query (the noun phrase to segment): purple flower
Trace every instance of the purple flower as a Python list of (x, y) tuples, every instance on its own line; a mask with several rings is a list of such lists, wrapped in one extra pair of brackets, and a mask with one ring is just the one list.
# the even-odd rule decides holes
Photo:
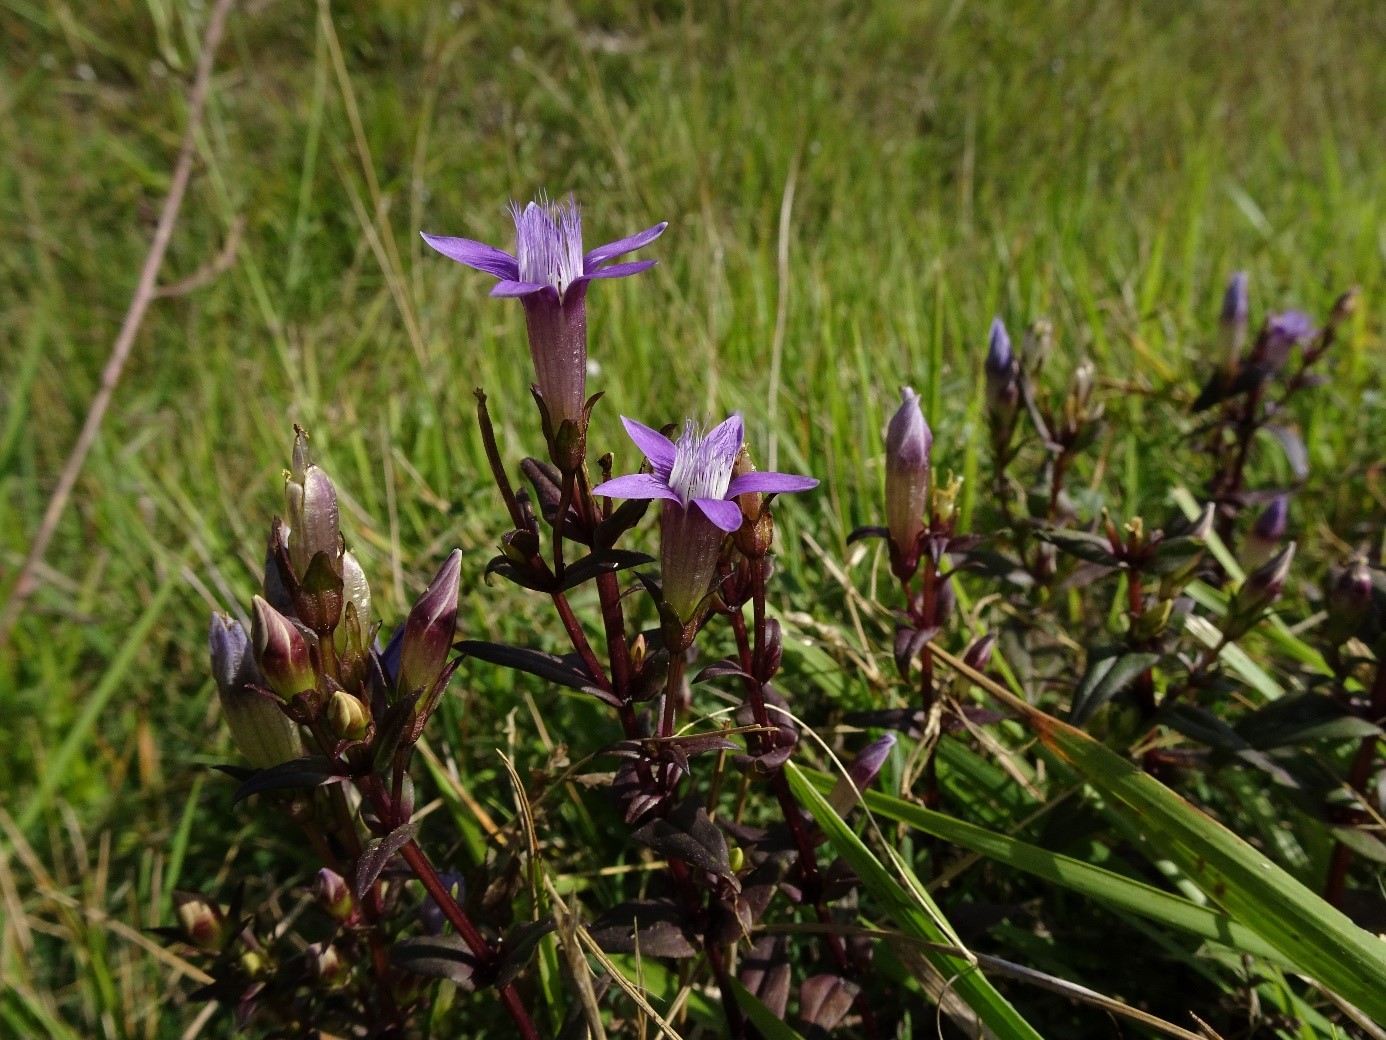
[(814, 478), (774, 472), (749, 472), (733, 478), (733, 470), (745, 436), (741, 414), (735, 414), (705, 434), (691, 419), (676, 443), (658, 432), (626, 417), (621, 417), (627, 433), (649, 461), (654, 472), (620, 476), (593, 488), (595, 494), (614, 498), (664, 500), (661, 521), (661, 566), (665, 599), (685, 622), (691, 620), (711, 586), (724, 533), (737, 531), (744, 517), (735, 497), (747, 493), (775, 494), (809, 490), (819, 483)]
[(587, 344), (585, 313), (585, 295), (589, 280), (630, 276), (654, 265), (654, 259), (612, 264), (611, 260), (654, 242), (668, 225), (662, 222), (637, 234), (583, 253), (580, 210), (572, 198), (556, 203), (541, 197), (540, 201), (511, 206), (517, 233), (516, 256), (471, 239), (423, 234), (424, 241), (443, 255), (500, 279), (490, 292), (493, 297), (518, 297), (523, 304), (537, 383), (555, 429), (566, 419), (582, 426), (585, 395)]
[(1312, 318), (1303, 311), (1291, 310), (1270, 316), (1267, 321), (1267, 335), (1273, 339), (1282, 341), (1289, 345), (1299, 343), (1312, 337), (1316, 332)]

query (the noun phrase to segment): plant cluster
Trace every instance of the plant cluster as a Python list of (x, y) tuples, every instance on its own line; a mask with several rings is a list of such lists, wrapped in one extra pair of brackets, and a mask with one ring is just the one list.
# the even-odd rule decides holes
[[(1260, 919), (1244, 874), (1251, 850), (1231, 835), (1206, 837), (1168, 786), (1199, 799), (1201, 775), (1249, 769), (1320, 826), (1332, 849), (1322, 887), (1329, 903), (1343, 903), (1354, 863), (1380, 859), (1377, 738), (1386, 708), (1386, 594), (1377, 545), (1362, 545), (1324, 580), (1319, 620), (1302, 639), (1270, 612), (1290, 578), (1296, 543), (1286, 540), (1291, 485), (1252, 487), (1258, 444), (1277, 443), (1298, 483), (1308, 474), (1306, 452), (1289, 418), (1294, 397), (1313, 388), (1354, 299), (1344, 295), (1320, 327), (1299, 311), (1270, 315), (1248, 346), (1247, 278), (1233, 278), (1222, 314), (1223, 358), (1192, 405), (1186, 444), (1202, 446), (1208, 474), (1201, 507), (1186, 493), (1169, 523), (1115, 515), (1076, 481), (1107, 422), (1095, 366), (1083, 359), (1053, 388), (1050, 326), (1034, 323), (1017, 351), (1000, 318), (992, 326), (984, 367), (991, 448), (990, 505), (979, 531), (960, 530), (959, 479), (931, 465), (933, 435), (910, 387), (886, 429), (883, 525), (858, 529), (851, 539), (883, 538), (898, 591), (886, 592), (898, 681), (863, 711), (801, 698), (784, 666), (787, 622), (773, 600), (777, 496), (813, 490), (815, 478), (757, 469), (738, 413), (707, 429), (690, 420), (657, 427), (621, 419), (644, 464), (617, 476), (614, 455), (590, 452), (586, 299), (591, 282), (636, 274), (654, 261), (620, 259), (656, 241), (664, 224), (584, 253), (577, 205), (542, 201), (515, 208), (516, 255), (467, 239), (424, 236), (437, 252), (498, 279), (491, 293), (523, 304), (543, 455), (523, 459), (521, 487), (507, 469), (483, 392), (476, 393), (478, 423), (509, 524), (486, 571), (549, 602), (569, 652), (457, 637), (461, 552), (455, 551), (389, 639), (341, 527), (337, 491), (298, 430), (249, 633), (224, 615), (212, 619), (210, 657), (227, 725), (249, 767), (223, 767), (257, 803), (300, 829), (320, 865), (297, 917), (284, 920), (232, 900), (181, 893), (173, 937), (202, 953), (211, 982), (200, 991), (269, 1035), (420, 1036), (461, 1001), (479, 1017), (490, 993), (525, 1038), (662, 1030), (689, 1012), (735, 1036), (906, 1036), (930, 1007), (969, 1035), (1039, 1036), (988, 976), (1017, 966), (970, 953), (914, 873), (919, 861), (941, 876), (946, 845), (983, 841), (953, 816), (939, 748), (949, 733), (988, 747), (1028, 730), (1039, 738), (1024, 759), (1080, 786), (1125, 778), (1108, 792), (1129, 811), (1167, 814), (1193, 885), (1202, 864), (1222, 879), (1215, 910), (1190, 901), (1190, 928), (1246, 930), (1241, 947), (1306, 971), (1349, 1004), (1370, 1004), (1370, 977), (1314, 959), (1353, 929), (1330, 911), (1305, 953)], [(518, 812), (465, 874), (423, 837), (410, 767), (461, 661), (521, 672), (609, 707), (611, 740), (538, 769), (527, 786), (507, 760)], [(640, 864), (640, 879), (616, 905), (585, 905), (545, 863), (554, 801), (601, 802), (620, 822), (614, 847), (585, 850), (596, 862)], [(654, 503), (658, 510), (658, 559), (628, 546)], [(657, 975), (682, 995), (656, 1009), (646, 998)], [(862, 836), (845, 822), (863, 799), (875, 815)], [(915, 864), (900, 853), (909, 829), (927, 835)], [(1299, 883), (1267, 873), (1267, 900)], [(1237, 545), (1245, 511), (1260, 510)], [(1275, 658), (1279, 683), (1256, 661)], [(873, 820), (894, 818), (894, 838)]]

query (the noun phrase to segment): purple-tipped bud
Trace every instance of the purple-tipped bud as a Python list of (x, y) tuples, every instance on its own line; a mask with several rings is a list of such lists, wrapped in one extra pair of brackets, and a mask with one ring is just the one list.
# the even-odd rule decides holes
[(345, 880), (342, 876), (329, 868), (323, 867), (318, 873), (314, 882), (313, 891), (315, 899), (319, 905), (330, 917), (339, 922), (346, 922), (351, 918), (355, 910), (355, 901)]
[(864, 791), (872, 784), (887, 760), (896, 742), (896, 735), (888, 733), (865, 747), (857, 756), (847, 770), (847, 776), (838, 780), (827, 799), (839, 815), (845, 815), (859, 797), (858, 792)]
[(1249, 575), (1232, 599), (1223, 622), (1223, 634), (1230, 640), (1238, 638), (1252, 628), (1265, 611), (1281, 596), (1297, 546), (1291, 542)]
[(324, 943), (315, 943), (309, 945), (305, 951), (305, 957), (309, 971), (313, 976), (324, 983), (330, 988), (337, 988), (346, 981), (349, 971), (348, 966), (334, 946)]
[(1277, 495), (1260, 513), (1249, 531), (1243, 551), (1245, 565), (1250, 569), (1258, 567), (1271, 557), (1284, 539), (1288, 525), (1289, 500), (1287, 495)]
[(898, 555), (909, 560), (915, 559), (917, 539), (923, 529), (923, 519), (929, 497), (929, 472), (932, 435), (921, 409), (919, 397), (911, 387), (901, 389), (901, 404), (891, 419), (886, 432), (886, 518), (891, 540)]
[(416, 603), (407, 620), (401, 646), (399, 689), (405, 692), (431, 689), (443, 671), (453, 640), (457, 621), (460, 578), (461, 550), (454, 550)]
[(199, 894), (175, 890), (173, 897), (176, 918), (187, 942), (207, 952), (219, 952), (229, 937), (228, 921), (220, 908)]
[(285, 488), (289, 528), (288, 546), (294, 569), (300, 578), (305, 575), (314, 556), (320, 552), (325, 552), (332, 561), (337, 560), (340, 549), (339, 505), (335, 488), (325, 472), (317, 465), (309, 465), (299, 481), (292, 473), (286, 478)]
[(985, 364), (985, 372), (988, 409), (995, 419), (1007, 420), (1014, 414), (1019, 398), (1019, 390), (1017, 382), (1017, 365), (1010, 336), (1000, 317), (995, 317), (991, 325), (988, 352)]
[(317, 684), (305, 638), (292, 622), (258, 595), (253, 601), (253, 621), (252, 636), (256, 661), (271, 689), (286, 699)]
[(209, 635), (211, 666), (224, 716), (236, 747), (254, 767), (264, 769), (301, 757), (302, 747), (298, 729), (273, 702), (254, 690), (253, 686), (263, 687), (267, 684), (253, 657), (250, 640), (238, 622), (223, 614), (213, 614)]
[(978, 672), (984, 672), (991, 660), (996, 641), (996, 633), (987, 633), (972, 642), (967, 648), (963, 656), (963, 662)]
[(1296, 344), (1312, 338), (1317, 333), (1313, 320), (1306, 312), (1292, 310), (1272, 315), (1267, 320), (1266, 333), (1269, 340), (1291, 345)]
[(1340, 645), (1356, 633), (1372, 602), (1373, 588), (1372, 577), (1366, 560), (1359, 556), (1350, 561), (1347, 566), (1331, 571), (1325, 592), (1325, 606), (1328, 617), (1323, 633), (1333, 646)]
[(369, 711), (359, 699), (341, 689), (336, 689), (327, 703), (326, 716), (332, 733), (341, 740), (358, 741), (365, 737), (370, 723)]
[(1233, 274), (1229, 281), (1224, 294), (1221, 311), (1220, 320), (1224, 328), (1238, 328), (1245, 329), (1249, 315), (1248, 273), (1243, 270)]

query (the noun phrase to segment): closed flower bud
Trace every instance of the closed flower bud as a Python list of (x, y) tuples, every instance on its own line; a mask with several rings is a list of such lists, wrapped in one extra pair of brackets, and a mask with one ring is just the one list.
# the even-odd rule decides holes
[(229, 926), (225, 916), (219, 907), (199, 894), (187, 892), (175, 891), (173, 897), (176, 918), (187, 942), (207, 952), (219, 952), (224, 946), (229, 937)]
[(779, 621), (774, 618), (766, 618), (765, 623), (765, 641), (762, 664), (757, 678), (763, 683), (768, 682), (777, 674), (781, 665), (783, 652), (783, 632)]
[(1017, 381), (1017, 364), (1008, 332), (1000, 317), (995, 317), (990, 330), (988, 350), (985, 366), (987, 406), (993, 417), (1005, 421), (1012, 417), (1018, 404), (1019, 392)]
[(223, 614), (214, 614), (211, 621), (209, 640), (211, 664), (222, 710), (236, 747), (253, 767), (265, 769), (302, 756), (302, 746), (298, 730), (274, 702), (252, 688), (267, 685), (254, 660), (249, 639), (238, 622)]
[[(773, 544), (774, 530), (773, 513), (766, 506), (765, 495), (757, 491), (751, 491), (737, 496), (737, 502), (742, 512), (743, 522), (733, 534), (733, 539), (738, 549), (749, 559), (760, 559), (769, 552)], [(748, 448), (743, 444), (732, 471), (733, 479), (757, 472)]]
[(972, 642), (967, 648), (963, 656), (964, 663), (978, 672), (984, 672), (990, 663), (996, 641), (996, 633), (987, 633)]
[(326, 553), (331, 560), (336, 560), (340, 551), (339, 507), (335, 488), (325, 472), (317, 465), (310, 465), (305, 472), (301, 483), (296, 483), (292, 475), (286, 481), (286, 494), (290, 531), (288, 546), (295, 571), (301, 577), (305, 574), (314, 556), (320, 552)]
[(1248, 276), (1246, 272), (1237, 272), (1232, 275), (1224, 294), (1220, 317), (1220, 324), (1224, 355), (1224, 364), (1230, 369), (1235, 368), (1243, 346), (1249, 315)]
[(311, 662), (306, 641), (294, 624), (262, 598), (257, 596), (253, 601), (253, 642), (256, 660), (270, 687), (282, 697), (287, 699), (304, 690), (315, 686), (316, 678)]
[(1296, 547), (1295, 542), (1291, 542), (1249, 576), (1232, 599), (1223, 622), (1223, 632), (1228, 640), (1239, 638), (1254, 626), (1265, 611), (1279, 598), (1286, 582)]
[(1331, 645), (1338, 646), (1354, 635), (1371, 604), (1373, 591), (1371, 574), (1365, 559), (1356, 556), (1346, 567), (1331, 572), (1325, 592), (1325, 606), (1328, 617), (1323, 631)]
[(826, 799), (840, 815), (845, 814), (859, 798), (858, 792), (864, 791), (872, 784), (887, 760), (896, 742), (895, 734), (886, 734), (864, 748), (847, 768), (847, 777), (839, 779)]
[(336, 689), (327, 703), (326, 713), (327, 719), (333, 733), (341, 740), (359, 741), (365, 737), (370, 721), (369, 713), (365, 705), (357, 698), (341, 689)]
[(305, 957), (310, 973), (331, 988), (337, 988), (346, 981), (349, 971), (346, 963), (338, 952), (335, 946), (324, 943), (315, 943), (309, 945), (305, 951)]
[(355, 902), (345, 879), (339, 874), (329, 868), (324, 867), (318, 873), (315, 879), (313, 889), (314, 897), (321, 908), (336, 921), (345, 922), (351, 918), (355, 910)]
[(458, 609), (461, 551), (454, 550), (413, 608), (406, 622), (401, 649), (399, 688), (405, 692), (430, 689), (438, 679), (445, 665), (455, 632)]
[(886, 436), (886, 518), (892, 544), (911, 574), (917, 557), (916, 543), (923, 528), (923, 519), (929, 496), (929, 472), (932, 435), (921, 409), (918, 396), (912, 388), (906, 387), (901, 390), (901, 404), (888, 425)]
[(1288, 525), (1288, 496), (1278, 494), (1263, 510), (1252, 525), (1243, 548), (1243, 563), (1249, 569), (1257, 568), (1272, 556), (1285, 536)]

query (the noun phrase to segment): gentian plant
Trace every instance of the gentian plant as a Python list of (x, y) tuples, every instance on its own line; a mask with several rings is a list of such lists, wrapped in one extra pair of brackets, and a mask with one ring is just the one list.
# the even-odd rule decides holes
[[(1293, 696), (1248, 708), (1235, 671), (1293, 586), (1296, 542), (1286, 541), (1291, 496), (1308, 472), (1304, 447), (1284, 418), (1290, 399), (1310, 386), (1354, 300), (1344, 295), (1322, 326), (1296, 311), (1270, 315), (1248, 349), (1248, 277), (1234, 275), (1222, 304), (1217, 361), (1194, 405), (1189, 439), (1208, 448), (1204, 503), (1159, 524), (1096, 497), (1090, 457), (1107, 432), (1105, 390), (1091, 361), (1071, 357), (1058, 380), (1054, 329), (1037, 320), (1017, 348), (999, 316), (976, 355), (992, 453), (988, 500), (966, 519), (962, 480), (941, 465), (920, 396), (907, 385), (882, 432), (881, 525), (858, 528), (848, 541), (881, 537), (893, 582), (873, 604), (855, 588), (843, 602), (814, 590), (821, 617), (845, 612), (891, 645), (894, 679), (858, 655), (873, 703), (827, 704), (784, 666), (790, 614), (774, 600), (779, 496), (813, 491), (816, 477), (757, 470), (740, 412), (709, 428), (690, 418), (656, 429), (625, 417), (627, 473), (589, 452), (587, 285), (647, 270), (654, 260), (616, 261), (656, 240), (665, 223), (585, 253), (576, 202), (514, 205), (515, 254), (467, 239), (423, 236), (437, 252), (498, 279), (491, 295), (522, 300), (535, 376), (533, 435), (545, 450), (507, 468), (484, 392), (475, 392), (480, 436), (508, 523), (484, 572), (547, 604), (565, 651), (479, 639), (462, 630), (464, 554), (452, 550), (405, 618), (387, 630), (343, 523), (337, 488), (295, 429), (281, 515), (271, 522), (261, 591), (249, 603), (249, 630), (223, 614), (210, 623), (210, 667), (232, 739), (245, 761), (222, 769), (303, 840), (302, 921), (249, 908), (240, 888), (225, 901), (181, 891), (169, 934), (211, 979), (198, 993), (269, 1036), (423, 1036), (456, 1005), (489, 1033), (511, 1028), (526, 1040), (637, 1033), (652, 1010), (636, 982), (659, 973), (734, 1040), (789, 1035), (885, 1037), (908, 1035), (943, 1015), (961, 1035), (1037, 1036), (935, 915), (937, 907), (898, 849), (915, 848), (940, 885), (954, 875), (941, 834), (965, 843), (982, 828), (947, 816), (960, 773), (939, 766), (946, 749), (996, 748), (995, 726), (1025, 722), (1052, 751), (1043, 766), (1061, 774), (1096, 737), (1148, 775), (1176, 785), (1186, 776), (1237, 768), (1270, 777), (1321, 817), (1332, 852), (1323, 891), (1340, 903), (1371, 820), (1362, 803), (1377, 771), (1378, 724), (1386, 715), (1386, 582), (1363, 546), (1324, 578), (1321, 658), (1301, 649)], [(417, 809), (417, 750), (460, 668), (476, 679), (502, 668), (600, 704), (605, 735), (586, 747), (565, 747), (525, 780), (507, 757), (517, 813), (501, 826), (476, 806), (481, 853), (464, 854)], [(576, 847), (619, 879), (609, 887), (561, 882), (548, 857)], [(1251, 445), (1261, 430), (1280, 443), (1297, 484), (1259, 486)], [(1292, 754), (1327, 736), (1350, 739), (1344, 777)], [(875, 822), (859, 836), (846, 821), (873, 784), (872, 803), (899, 823), (894, 845)], [(553, 803), (578, 805), (584, 833), (563, 834)], [(1017, 863), (1062, 863), (1005, 835)], [(818, 785), (805, 767), (831, 760), (842, 767)], [(1042, 782), (1039, 769), (1007, 764), (1029, 786)], [(1261, 507), (1233, 552), (1242, 511)], [(651, 501), (659, 503), (657, 531), (641, 532)], [(1202, 922), (1214, 911), (1191, 903), (1185, 918)], [(450, 775), (430, 754), (431, 778)]]

